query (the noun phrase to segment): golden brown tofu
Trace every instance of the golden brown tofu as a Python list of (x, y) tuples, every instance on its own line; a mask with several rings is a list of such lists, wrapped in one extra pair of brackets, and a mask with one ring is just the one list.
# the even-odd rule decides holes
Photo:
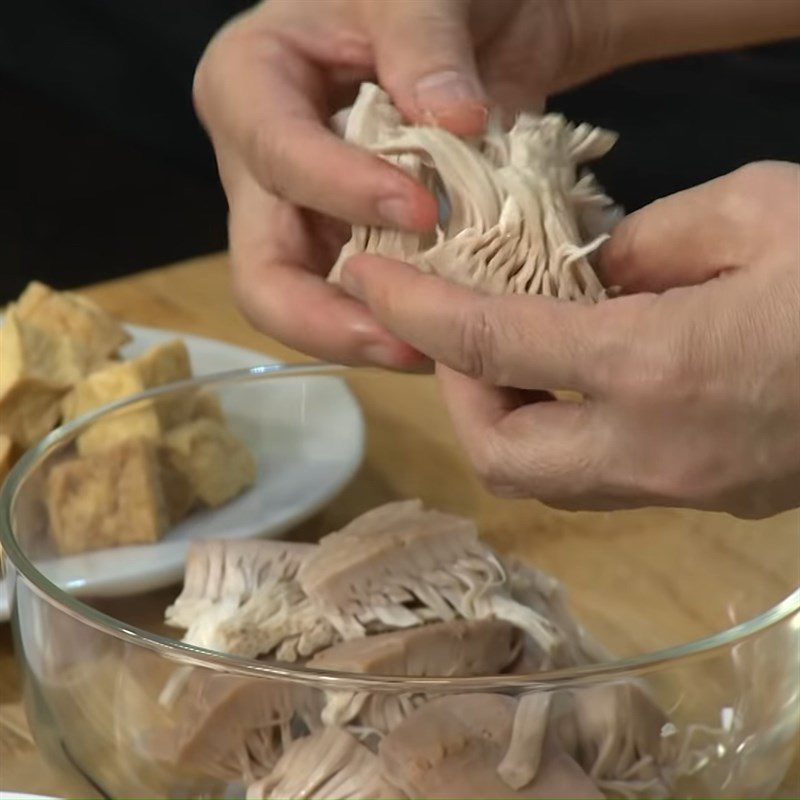
[(189, 419), (194, 420), (204, 418), (208, 418), (223, 423), (224, 419), (222, 408), (218, 397), (210, 391), (206, 390), (199, 390), (191, 397)]
[(253, 457), (245, 445), (220, 423), (209, 418), (200, 418), (167, 432), (163, 440), (173, 465), (188, 478), (200, 501), (209, 506), (218, 506), (237, 495), (254, 482), (256, 466)]
[[(146, 389), (190, 378), (192, 374), (188, 349), (181, 339), (174, 339), (155, 346), (132, 361), (139, 373)], [(189, 420), (192, 408), (193, 394), (191, 390), (156, 399), (156, 408), (163, 430), (173, 427)]]
[(14, 463), (14, 443), (10, 436), (0, 432), (0, 484), (2, 484)]
[(197, 497), (193, 487), (186, 475), (176, 469), (169, 458), (166, 448), (159, 446), (158, 451), (162, 486), (164, 493), (170, 524), (175, 524), (185, 517), (195, 504)]
[[(95, 372), (76, 384), (63, 403), (64, 418), (69, 420), (100, 406), (162, 384), (191, 377), (188, 354), (184, 343), (177, 339), (157, 346), (131, 361), (113, 364)], [(139, 436), (156, 441), (166, 429), (189, 418), (192, 395), (188, 392), (179, 396), (143, 401), (135, 406), (121, 411), (95, 423), (78, 438), (78, 447), (82, 455), (95, 452), (128, 438)]]
[(66, 387), (83, 377), (88, 371), (88, 357), (85, 348), (80, 344), (52, 334), (27, 323), (20, 318), (16, 308), (13, 304), (6, 313), (0, 333), (0, 393), (10, 388), (17, 379), (35, 377)]
[(70, 554), (111, 547), (156, 542), (164, 535), (169, 523), (167, 506), (161, 483), (161, 472), (155, 445), (144, 438), (127, 440), (103, 452), (62, 462), (54, 466), (47, 477), (46, 498), (52, 536), (61, 554)]
[[(64, 398), (63, 411), (65, 420), (71, 420), (95, 408), (142, 391), (146, 388), (135, 362), (123, 362), (95, 372), (76, 384), (71, 392)], [(81, 455), (98, 452), (131, 437), (142, 437), (156, 442), (162, 430), (158, 415), (151, 400), (143, 402), (95, 422), (78, 437), (78, 448)]]
[(65, 391), (62, 387), (34, 377), (27, 377), (18, 380), (0, 395), (0, 433), (10, 438), (21, 450), (25, 450), (40, 440), (58, 424), (61, 415), (60, 401)]
[(18, 300), (19, 315), (22, 320), (44, 331), (79, 343), (86, 349), (91, 367), (97, 366), (106, 360), (131, 338), (119, 322), (90, 300), (71, 292), (57, 292), (42, 283), (35, 281), (29, 284)]

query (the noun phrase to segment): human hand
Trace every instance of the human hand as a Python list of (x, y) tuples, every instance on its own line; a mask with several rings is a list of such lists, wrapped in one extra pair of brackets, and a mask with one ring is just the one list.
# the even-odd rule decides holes
[[(535, 497), (561, 507), (599, 509), (663, 504), (726, 511), (742, 517), (764, 517), (800, 504), (800, 165), (761, 162), (655, 203), (624, 219), (600, 255), (607, 280), (636, 293), (588, 306), (541, 297), (481, 295), (424, 274), (406, 265), (371, 256), (358, 256), (344, 269), (343, 285), (366, 304), (385, 327), (437, 362), (442, 389), (461, 440), (483, 480), (496, 494)], [(571, 390), (583, 394), (583, 403), (555, 399), (546, 390)]]
[(537, 106), (549, 92), (601, 70), (592, 42), (604, 40), (602, 23), (594, 18), (602, 3), (567, 0), (494, 0), (490, 2), (379, 0), (268, 0), (220, 30), (199, 65), (195, 82), (195, 103), (213, 142), (230, 208), (229, 231), (233, 286), (239, 305), (257, 328), (295, 348), (324, 359), (348, 363), (373, 363), (394, 368), (416, 368), (425, 359), (374, 320), (368, 309), (324, 280), (354, 222), (423, 231), (434, 226), (438, 210), (434, 198), (401, 170), (338, 139), (326, 126), (331, 113), (353, 101), (359, 82), (376, 76), (409, 121), (433, 121), (459, 134), (479, 133), (485, 123), (487, 103), (509, 112)]

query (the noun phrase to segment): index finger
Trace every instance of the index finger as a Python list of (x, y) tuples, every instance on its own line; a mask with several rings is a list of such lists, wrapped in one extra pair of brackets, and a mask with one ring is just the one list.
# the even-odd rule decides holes
[(390, 226), (422, 231), (434, 226), (438, 211), (434, 197), (402, 170), (376, 156), (341, 140), (325, 126), (328, 110), (323, 69), (287, 42), (265, 29), (244, 35), (234, 28), (209, 47), (195, 77), (195, 98), (198, 111), (217, 146), (233, 148), (265, 190), (294, 203), (357, 224)]
[(572, 390), (592, 394), (602, 390), (611, 353), (616, 347), (616, 336), (610, 324), (600, 325), (603, 315), (596, 313), (599, 307), (536, 296), (488, 296), (423, 273), (410, 265), (372, 255), (359, 255), (350, 260), (343, 271), (342, 284), (346, 290), (366, 303), (377, 320), (398, 337), (434, 360), (468, 376), (479, 378), (498, 386), (546, 390)]

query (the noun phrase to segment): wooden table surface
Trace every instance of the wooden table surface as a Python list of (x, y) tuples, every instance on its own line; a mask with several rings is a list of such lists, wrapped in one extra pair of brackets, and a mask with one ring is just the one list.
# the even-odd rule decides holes
[[(694, 632), (693, 621), (710, 613), (704, 594), (712, 581), (699, 566), (679, 560), (676, 538), (703, 535), (704, 558), (715, 559), (727, 569), (741, 569), (743, 593), (765, 602), (788, 593), (797, 583), (798, 564), (786, 566), (786, 548), (776, 556), (764, 544), (763, 536), (800, 536), (800, 515), (792, 513), (760, 524), (759, 537), (754, 536), (752, 523), (742, 523), (723, 516), (705, 515), (700, 522), (691, 512), (652, 509), (611, 515), (566, 515), (539, 509), (541, 534), (536, 543), (536, 558), (558, 574), (559, 564), (572, 557), (578, 536), (587, 566), (584, 583), (595, 590), (576, 599), (586, 604), (607, 602), (602, 588), (625, 579), (631, 599), (641, 590), (644, 599), (652, 583), (662, 580), (679, 566), (686, 572), (686, 587), (674, 601), (684, 615), (675, 630)], [(226, 257), (213, 255), (87, 288), (85, 293), (125, 321), (218, 338), (291, 362), (307, 360), (302, 356), (254, 332), (235, 310), (228, 285)], [(37, 753), (21, 704), (21, 677), (13, 656), (10, 625), (0, 624), (0, 789), (68, 797), (80, 796), (81, 789), (50, 769)], [(532, 545), (513, 524), (505, 505), (495, 507), (490, 500), (478, 500), (474, 510), (477, 518), (493, 520), (492, 543), (507, 550), (530, 551)], [(629, 536), (632, 543), (645, 525), (649, 528), (651, 547), (636, 556), (640, 559), (635, 571), (608, 559), (603, 543)], [(427, 436), (437, 438), (425, 405), (432, 395), (426, 390), (398, 402), (394, 421), (424, 427)], [(436, 467), (441, 478), (427, 494), (444, 499), (454, 491), (445, 475), (465, 469), (459, 457), (449, 452), (450, 444), (441, 446)], [(398, 457), (396, 441), (391, 449), (381, 437), (367, 457), (378, 476)], [(149, 605), (127, 610), (130, 621), (154, 624), (164, 608), (164, 596), (157, 596)], [(800, 762), (798, 758), (777, 795), (783, 798), (800, 797)], [(347, 507), (357, 492), (376, 493), (363, 476), (337, 502)], [(624, 613), (623, 607), (609, 607), (608, 616)], [(370, 398), (360, 398), (369, 419)], [(378, 419), (377, 428), (386, 423)]]

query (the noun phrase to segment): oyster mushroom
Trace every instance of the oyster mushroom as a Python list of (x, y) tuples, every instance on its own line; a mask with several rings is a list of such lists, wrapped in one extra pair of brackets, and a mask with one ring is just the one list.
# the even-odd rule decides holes
[(159, 762), (169, 764), (182, 771), (196, 772), (225, 780), (254, 780), (271, 770), (283, 750), (293, 740), (292, 723), (295, 717), (316, 716), (313, 707), (314, 695), (300, 687), (267, 680), (242, 678), (200, 670), (192, 670), (178, 691), (162, 706), (174, 725), (150, 732), (145, 747)]
[(511, 788), (498, 773), (498, 767), (510, 743), (516, 703), (512, 698), (494, 694), (446, 695), (425, 704), (380, 742), (379, 753), (384, 776), (412, 798), (483, 798), (558, 798), (573, 797), (598, 798), (603, 797), (583, 770), (554, 740), (547, 740), (536, 778), (526, 785)]
[[(501, 620), (487, 619), (483, 620), (459, 620), (369, 636), (340, 643), (315, 655), (306, 665), (313, 668), (337, 671), (413, 677), (431, 677), (466, 676), (498, 674), (516, 658), (521, 637), (513, 626)], [(425, 699), (424, 695), (365, 693), (331, 690), (321, 720), (328, 725), (344, 725), (351, 723), (363, 729), (385, 733), (397, 726)]]
[(413, 627), (429, 621), (449, 621), (457, 618), (476, 619), (494, 617), (508, 621), (529, 634), (548, 653), (560, 642), (561, 634), (551, 621), (537, 612), (513, 600), (508, 587), (505, 569), (491, 549), (480, 541), (475, 524), (470, 520), (433, 510), (425, 510), (419, 500), (388, 503), (365, 513), (340, 530), (323, 538), (317, 550), (303, 561), (298, 571), (298, 581), (321, 615), (325, 617), (344, 639), (358, 638), (376, 629)]
[(356, 253), (371, 252), (408, 261), (424, 271), (491, 293), (546, 294), (566, 299), (597, 301), (606, 294), (589, 261), (589, 256), (603, 241), (621, 214), (582, 165), (607, 153), (616, 142), (616, 134), (584, 124), (575, 126), (557, 114), (522, 114), (508, 133), (492, 118), (484, 135), (467, 142), (440, 128), (405, 125), (386, 93), (373, 84), (364, 83), (343, 127), (344, 137), (375, 152), (405, 170), (427, 186), (446, 195), (450, 213), (438, 225), (433, 237), (379, 228), (355, 226), (329, 277), (338, 282), (343, 262)]
[(255, 541), (195, 541), (189, 547), (183, 592), (166, 611), (166, 623), (187, 629), (184, 641), (199, 646), (246, 657), (265, 655), (276, 649), (279, 660), (293, 661), (331, 644), (336, 638), (334, 630), (316, 611), (296, 581), (297, 572), (303, 561), (316, 551), (316, 546), (309, 544), (259, 540)]
[(247, 790), (247, 800), (266, 800), (270, 798), (315, 798), (319, 800), (344, 800), (348, 798), (403, 798), (403, 794), (382, 777), (378, 757), (350, 734), (336, 727), (326, 727), (310, 735), (296, 740), (290, 744), (269, 775), (250, 785)]

